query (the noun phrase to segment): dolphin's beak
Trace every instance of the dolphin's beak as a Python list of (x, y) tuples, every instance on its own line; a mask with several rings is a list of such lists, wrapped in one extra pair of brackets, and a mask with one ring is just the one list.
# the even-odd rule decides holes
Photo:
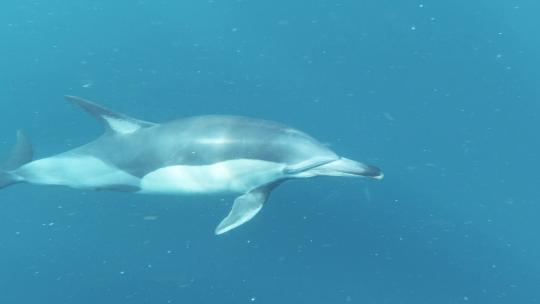
[(316, 175), (341, 176), (358, 176), (367, 177), (380, 180), (384, 177), (383, 172), (378, 167), (366, 164), (342, 157), (327, 164), (322, 165), (311, 170), (311, 171), (315, 171)]

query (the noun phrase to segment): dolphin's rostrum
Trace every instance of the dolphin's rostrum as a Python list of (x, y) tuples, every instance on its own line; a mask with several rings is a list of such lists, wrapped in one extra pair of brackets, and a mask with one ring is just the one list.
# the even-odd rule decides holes
[(275, 122), (238, 116), (213, 115), (184, 118), (165, 123), (153, 123), (132, 118), (112, 111), (87, 100), (72, 96), (66, 96), (69, 101), (80, 106), (102, 123), (106, 131), (97, 139), (85, 145), (54, 156), (32, 161), (32, 146), (26, 137), (19, 131), (17, 143), (8, 159), (0, 169), (0, 188), (19, 182), (47, 185), (63, 185), (81, 189), (111, 190), (144, 193), (182, 194), (239, 193), (229, 214), (216, 228), (215, 233), (221, 234), (237, 227), (253, 218), (260, 210), (274, 188), (285, 180), (318, 176), (361, 176), (380, 179), (384, 176), (378, 168), (339, 156), (327, 147), (305, 133)]

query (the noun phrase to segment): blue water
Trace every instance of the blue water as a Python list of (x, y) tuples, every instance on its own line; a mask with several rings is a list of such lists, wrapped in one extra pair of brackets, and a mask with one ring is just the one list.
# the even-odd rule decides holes
[(320, 0), (281, 1), (227, 0), (52, 1), (4, 0), (0, 12), (0, 152), (9, 152), (17, 129), (23, 129), (33, 141), (38, 159), (90, 141), (103, 131), (94, 120), (62, 99), (64, 94), (79, 95), (138, 118), (157, 122), (185, 116), (213, 113), (246, 115), (285, 122), (314, 136), (345, 156), (381, 166), (386, 175), (383, 181), (336, 178), (322, 178), (285, 183), (276, 190), (262, 212), (250, 222), (226, 235), (214, 236), (213, 229), (226, 214), (234, 197), (197, 197), (149, 196), (18, 185), (0, 191), (0, 303), (153, 303), (361, 303), (365, 304), (540, 303), (539, 186), (540, 40), (538, 14), (540, 2), (531, 0), (440, 1)]

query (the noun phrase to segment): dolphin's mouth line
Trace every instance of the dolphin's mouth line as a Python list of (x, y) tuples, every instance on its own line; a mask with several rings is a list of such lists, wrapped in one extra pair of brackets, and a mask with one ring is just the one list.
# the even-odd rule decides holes
[(283, 173), (288, 175), (292, 175), (308, 171), (328, 164), (338, 160), (341, 158), (336, 158), (330, 159), (326, 158), (324, 159), (312, 159), (292, 165), (288, 166), (283, 169)]
[(303, 171), (304, 172), (309, 173), (313, 176), (327, 176), (360, 177), (366, 177), (381, 180), (384, 176), (383, 172), (378, 167), (351, 160), (343, 157), (337, 159), (324, 162), (311, 167), (310, 169)]

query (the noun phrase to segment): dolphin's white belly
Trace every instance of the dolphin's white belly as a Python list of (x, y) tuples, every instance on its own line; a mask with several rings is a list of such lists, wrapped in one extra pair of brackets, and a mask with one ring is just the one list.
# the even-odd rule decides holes
[(35, 184), (56, 185), (62, 185), (82, 189), (112, 189), (120, 187), (138, 187), (140, 179), (104, 162), (96, 157), (81, 155), (62, 154), (57, 156), (42, 159), (31, 162), (23, 166), (14, 172), (16, 175), (21, 177), (24, 181)]
[(141, 193), (182, 194), (224, 193), (226, 192), (244, 193), (260, 186), (277, 180), (284, 177), (283, 171), (284, 165), (272, 162), (247, 159), (229, 160), (209, 165), (180, 165), (163, 167), (149, 173), (141, 178), (137, 177), (104, 162), (98, 158), (85, 155), (76, 155), (64, 154), (31, 162), (18, 169), (15, 174), (27, 182), (35, 184), (54, 185), (62, 185), (80, 189), (108, 189), (139, 188)]
[(224, 161), (209, 165), (190, 166), (184, 165), (180, 165), (165, 167), (161, 168), (149, 173), (142, 178), (140, 185), (141, 189), (140, 193), (160, 193), (183, 194), (214, 193), (227, 192), (244, 193), (262, 185), (272, 182), (284, 177), (283, 171), (284, 165), (277, 163), (259, 160), (247, 159), (237, 159)]

